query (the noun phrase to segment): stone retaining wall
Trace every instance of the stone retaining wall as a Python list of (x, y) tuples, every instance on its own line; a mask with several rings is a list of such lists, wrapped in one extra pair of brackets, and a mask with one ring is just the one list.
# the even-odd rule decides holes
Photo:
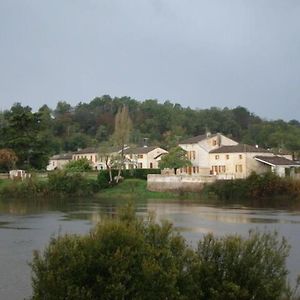
[(149, 174), (147, 177), (147, 189), (150, 191), (155, 191), (164, 192), (168, 191), (175, 192), (197, 192), (202, 190), (205, 184), (214, 182), (216, 180), (216, 176), (200, 176), (178, 175), (167, 175)]

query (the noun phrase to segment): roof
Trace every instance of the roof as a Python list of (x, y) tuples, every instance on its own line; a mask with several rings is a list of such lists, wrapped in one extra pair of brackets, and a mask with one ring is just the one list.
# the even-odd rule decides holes
[(245, 144), (237, 144), (239, 145), (222, 146), (219, 148), (213, 150), (209, 152), (212, 153), (269, 153), (271, 152), (265, 149), (261, 148), (260, 148)]
[(214, 134), (207, 136), (207, 134), (202, 134), (204, 135), (200, 135), (193, 137), (189, 138), (180, 142), (179, 144), (194, 144), (206, 139), (209, 138), (216, 136), (216, 134)]
[(71, 160), (72, 158), (72, 153), (64, 153), (66, 154), (61, 154), (55, 155), (50, 158), (52, 160)]
[(88, 148), (82, 149), (75, 152), (73, 153), (76, 154), (87, 154), (94, 153), (98, 153), (98, 150), (96, 148), (90, 147)]
[(124, 150), (124, 154), (146, 154), (160, 147), (155, 146), (152, 146), (150, 147), (145, 147), (129, 148)]
[(300, 164), (299, 163), (288, 159), (284, 157), (276, 156), (256, 156), (255, 159), (266, 164), (274, 166), (299, 166), (300, 168)]

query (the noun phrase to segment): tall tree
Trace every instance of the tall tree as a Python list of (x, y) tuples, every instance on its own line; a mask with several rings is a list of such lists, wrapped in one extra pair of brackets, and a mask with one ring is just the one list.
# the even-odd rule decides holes
[(121, 173), (121, 169), (123, 168), (124, 164), (124, 149), (126, 145), (129, 141), (130, 133), (132, 129), (132, 122), (129, 113), (128, 107), (124, 105), (124, 106), (119, 109), (116, 115), (115, 120), (115, 130), (113, 135), (113, 139), (115, 146), (119, 147), (121, 150), (120, 157), (118, 163), (116, 164), (118, 169), (118, 173), (117, 182), (119, 178)]

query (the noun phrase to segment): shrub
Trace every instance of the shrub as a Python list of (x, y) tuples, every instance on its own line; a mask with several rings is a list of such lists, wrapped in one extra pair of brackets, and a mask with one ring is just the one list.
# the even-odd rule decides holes
[(253, 173), (249, 177), (245, 179), (241, 179), (217, 181), (214, 184), (206, 185), (203, 191), (204, 194), (211, 194), (216, 195), (218, 199), (225, 200), (250, 199), (261, 199), (277, 197), (284, 197), (295, 198), (300, 197), (300, 182), (289, 178), (282, 178), (272, 173), (268, 173), (260, 175)]
[(127, 170), (122, 170), (122, 176), (125, 178), (131, 178), (142, 179), (146, 180), (148, 174), (159, 174), (161, 173), (161, 169), (125, 169)]
[(65, 165), (64, 169), (69, 172), (87, 172), (92, 170), (92, 168), (89, 161), (87, 159), (83, 158), (78, 160), (73, 160), (69, 162)]
[(51, 239), (50, 243), (43, 253), (35, 252), (32, 264), (33, 275), (32, 279), (33, 289), (32, 299), (182, 299), (242, 299), (273, 300), (280, 299), (289, 291), (285, 282), (287, 273), (285, 266), (285, 260), (288, 254), (288, 247), (285, 240), (280, 240), (276, 234), (251, 232), (247, 240), (236, 235), (217, 239), (211, 234), (204, 237), (196, 250), (189, 247), (183, 237), (176, 233), (170, 223), (164, 222), (160, 225), (155, 223), (152, 217), (142, 220), (135, 217), (133, 209), (129, 208), (120, 213), (117, 219), (101, 221), (92, 232), (85, 236), (67, 235)]
[(64, 171), (58, 171), (49, 173), (48, 178), (48, 183), (49, 191), (53, 193), (76, 194), (80, 195), (80, 194), (84, 195), (93, 193), (99, 191), (99, 186), (97, 181), (85, 177), (79, 173), (71, 173)]

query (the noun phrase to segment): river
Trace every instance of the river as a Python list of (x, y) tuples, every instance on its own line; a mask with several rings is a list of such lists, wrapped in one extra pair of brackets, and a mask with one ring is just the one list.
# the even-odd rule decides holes
[[(91, 200), (63, 201), (34, 201), (0, 200), (0, 299), (17, 300), (27, 298), (31, 295), (31, 272), (29, 264), (32, 258), (32, 253), (34, 249), (42, 250), (47, 244), (52, 236), (65, 233), (75, 233), (82, 234), (86, 233), (105, 215), (113, 215), (117, 213), (118, 208), (123, 202), (110, 199)], [(149, 199), (135, 202), (137, 214), (143, 215), (150, 211), (155, 211), (158, 220), (166, 219), (171, 221), (193, 246), (205, 233), (212, 232), (218, 235), (232, 234), (236, 233), (246, 236), (250, 229), (278, 231), (280, 235), (285, 236), (292, 248), (287, 263), (290, 272), (289, 279), (294, 282), (297, 273), (300, 273), (300, 206), (286, 207), (281, 205), (251, 204), (232, 203), (228, 204), (216, 203), (212, 204), (189, 201), (182, 201)]]

